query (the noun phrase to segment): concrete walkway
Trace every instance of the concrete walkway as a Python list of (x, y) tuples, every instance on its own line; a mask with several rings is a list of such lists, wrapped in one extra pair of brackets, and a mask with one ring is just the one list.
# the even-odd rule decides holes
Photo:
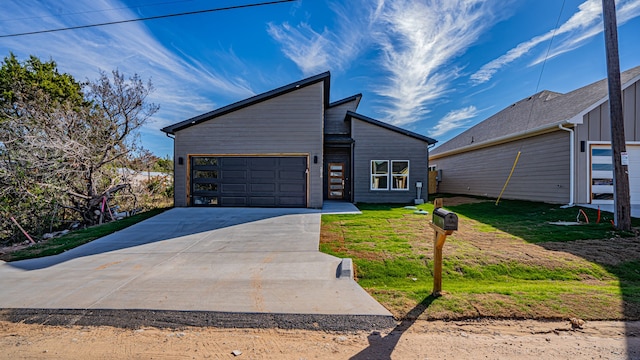
[(339, 278), (340, 274), (349, 274), (348, 268), (341, 269), (342, 259), (318, 252), (321, 211), (306, 209), (190, 208), (174, 208), (145, 221), (57, 256), (0, 264), (0, 309), (120, 309), (256, 313), (392, 316), (389, 312), (371, 297), (350, 276)]

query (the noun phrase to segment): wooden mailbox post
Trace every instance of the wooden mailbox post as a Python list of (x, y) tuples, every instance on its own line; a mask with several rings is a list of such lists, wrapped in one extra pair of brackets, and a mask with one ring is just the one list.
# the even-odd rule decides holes
[(447, 236), (452, 234), (458, 227), (458, 218), (455, 213), (439, 208), (435, 208), (433, 212), (432, 222), (429, 224), (435, 230), (434, 245), (434, 285), (432, 294), (435, 296), (440, 296), (442, 291), (442, 250)]

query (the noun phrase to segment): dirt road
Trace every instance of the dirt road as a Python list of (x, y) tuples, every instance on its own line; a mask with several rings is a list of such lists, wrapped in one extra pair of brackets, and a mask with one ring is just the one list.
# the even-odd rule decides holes
[(383, 331), (342, 333), (304, 330), (199, 328), (171, 329), (143, 328), (133, 330), (102, 326), (89, 327), (71, 326), (67, 327), (0, 322), (0, 359), (233, 359), (468, 359), (640, 359), (640, 322), (587, 322), (583, 329), (572, 330), (569, 322), (545, 322), (524, 320), (447, 321), (419, 321)]

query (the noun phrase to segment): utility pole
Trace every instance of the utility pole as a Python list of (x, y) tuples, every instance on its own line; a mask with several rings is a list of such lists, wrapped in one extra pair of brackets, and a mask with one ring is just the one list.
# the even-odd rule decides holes
[(611, 135), (614, 190), (614, 207), (615, 227), (619, 230), (631, 231), (630, 194), (628, 174), (628, 158), (626, 147), (622, 106), (622, 92), (621, 87), (616, 13), (614, 0), (602, 0), (608, 80), (611, 129)]

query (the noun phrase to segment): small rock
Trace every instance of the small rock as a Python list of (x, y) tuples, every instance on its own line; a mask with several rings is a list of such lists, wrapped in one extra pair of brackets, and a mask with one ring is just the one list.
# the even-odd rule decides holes
[(347, 341), (347, 338), (343, 336), (338, 336), (340, 337), (336, 337), (334, 340), (338, 342), (343, 342)]
[(571, 324), (571, 326), (573, 330), (578, 329), (583, 329), (584, 325), (585, 325), (585, 321), (581, 319), (577, 318), (570, 318), (569, 320)]
[(235, 356), (239, 356), (243, 353), (241, 351), (237, 350), (233, 350), (232, 353)]

